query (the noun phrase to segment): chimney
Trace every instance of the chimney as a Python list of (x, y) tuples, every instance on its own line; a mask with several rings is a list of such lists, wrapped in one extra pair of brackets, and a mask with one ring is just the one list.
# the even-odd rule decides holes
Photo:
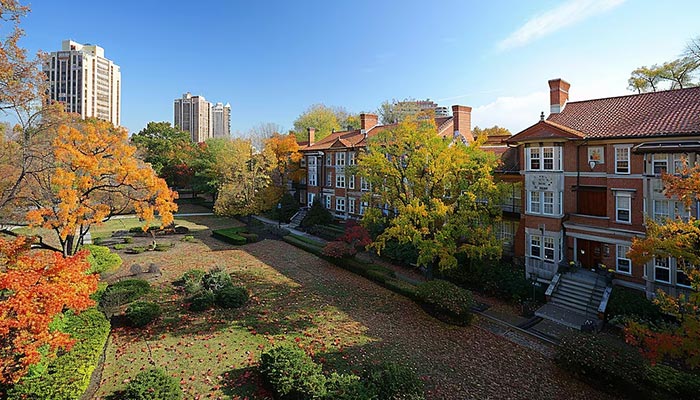
[(565, 104), (569, 97), (569, 92), (570, 84), (560, 78), (558, 79), (553, 79), (548, 81), (550, 89), (550, 113), (555, 114), (560, 113), (563, 109)]
[(378, 116), (374, 114), (365, 113), (361, 113), (360, 115), (361, 125), (361, 130), (369, 131), (371, 129), (376, 126), (377, 126), (378, 122)]
[(470, 143), (474, 141), (474, 138), (471, 131), (471, 112), (472, 108), (468, 106), (452, 105), (454, 137), (460, 135), (464, 137)]
[(315, 128), (311, 127), (309, 127), (308, 129), (307, 127), (308, 135), (308, 146), (310, 146), (314, 144), (315, 140)]

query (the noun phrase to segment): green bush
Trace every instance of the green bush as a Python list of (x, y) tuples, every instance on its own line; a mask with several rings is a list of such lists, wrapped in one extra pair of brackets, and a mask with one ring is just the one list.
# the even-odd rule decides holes
[(71, 335), (75, 343), (69, 352), (61, 353), (41, 368), (30, 368), (30, 372), (17, 384), (10, 389), (7, 398), (12, 400), (19, 399), (38, 399), (71, 400), (80, 398), (87, 389), (93, 372), (97, 365), (105, 345), (110, 329), (110, 324), (104, 315), (94, 307), (77, 314), (68, 313), (60, 330)]
[(231, 276), (225, 271), (218, 267), (217, 267), (204, 274), (201, 280), (203, 289), (212, 291), (213, 292), (217, 291), (227, 286), (231, 286), (232, 284)]
[(127, 400), (173, 400), (182, 399), (183, 393), (176, 379), (168, 375), (161, 369), (154, 368), (140, 372), (134, 379), (130, 381), (121, 398)]
[(407, 267), (411, 267), (416, 265), (418, 257), (418, 249), (410, 243), (402, 244), (396, 241), (391, 240), (386, 242), (385, 248), (381, 251), (381, 256), (385, 257), (399, 264)]
[(189, 300), (190, 305), (189, 308), (192, 311), (204, 311), (209, 309), (213, 307), (215, 303), (215, 297), (214, 293), (208, 290), (201, 290), (201, 291), (193, 295)]
[(173, 246), (173, 244), (169, 242), (164, 242), (160, 243), (161, 242), (157, 243), (154, 249), (156, 251), (166, 251), (172, 248)]
[(473, 304), (473, 298), (471, 292), (465, 289), (461, 288), (450, 282), (442, 280), (432, 280), (418, 285), (416, 293), (419, 300), (439, 314), (443, 314), (454, 319), (459, 323), (467, 324), (472, 320), (471, 308)]
[(654, 322), (659, 321), (663, 319), (663, 315), (659, 307), (645, 297), (643, 292), (618, 286), (614, 286), (608, 304), (606, 312), (608, 319), (619, 317), (625, 317)]
[(202, 278), (206, 272), (202, 270), (194, 269), (190, 269), (180, 278), (179, 283), (181, 283), (185, 290), (186, 294), (193, 294), (199, 292), (202, 288)]
[[(532, 297), (533, 289), (532, 284), (527, 278), (523, 269), (495, 261), (485, 260), (468, 260), (462, 254), (459, 258), (459, 267), (444, 272), (444, 278), (489, 296), (497, 297), (510, 302), (520, 303)], [(540, 287), (540, 291), (536, 291), (536, 299), (543, 301), (545, 287)]]
[(114, 247), (115, 250), (122, 250), (127, 248), (127, 245), (122, 243), (118, 243), (120, 244), (115, 244)]
[(101, 307), (117, 307), (131, 302), (146, 294), (150, 291), (150, 285), (147, 281), (139, 279), (126, 279), (110, 285), (106, 288), (101, 298), (100, 303)]
[(324, 208), (319, 199), (317, 197), (313, 202), (306, 215), (302, 221), (301, 220), (300, 226), (306, 228), (316, 225), (323, 225), (328, 224), (332, 222), (333, 218), (330, 212)]
[(656, 365), (647, 367), (646, 374), (646, 378), (647, 382), (651, 387), (662, 391), (680, 399), (696, 399), (700, 391), (700, 376), (680, 371), (665, 365), (658, 364)]
[(159, 305), (153, 302), (137, 301), (130, 304), (126, 311), (126, 317), (130, 325), (134, 327), (143, 327), (150, 323), (161, 315), (161, 309)]
[(325, 394), (325, 379), (320, 365), (315, 363), (303, 350), (295, 346), (278, 346), (270, 349), (261, 354), (260, 363), (260, 371), (266, 381), (277, 395), (282, 399), (307, 399), (322, 398)]
[(82, 249), (88, 250), (89, 252), (87, 259), (91, 266), (89, 273), (96, 273), (111, 272), (117, 270), (122, 264), (122, 259), (118, 254), (112, 253), (108, 247), (100, 246), (92, 244), (82, 246)]
[(223, 308), (238, 308), (242, 306), (247, 302), (249, 297), (248, 292), (244, 287), (229, 285), (218, 290), (214, 293), (215, 297), (215, 304)]
[(193, 235), (185, 235), (181, 240), (181, 241), (186, 242), (195, 242), (196, 240)]
[(241, 233), (240, 236), (246, 239), (247, 243), (253, 243), (259, 241), (259, 237), (257, 234), (253, 233)]
[(645, 368), (646, 362), (642, 357), (638, 350), (613, 337), (601, 334), (590, 334), (576, 333), (565, 335), (562, 339), (555, 357), (556, 363), (566, 371), (584, 376), (592, 383), (601, 384), (609, 389), (616, 388), (623, 390), (635, 390), (643, 381), (646, 373)]
[(212, 231), (212, 236), (218, 239), (234, 245), (244, 245), (247, 241), (245, 237), (241, 236), (242, 233), (248, 233), (245, 227), (238, 227), (234, 228), (229, 228), (217, 230)]
[(326, 396), (322, 399), (329, 400), (373, 400), (378, 399), (375, 391), (365, 386), (358, 376), (346, 374), (339, 374), (334, 372), (326, 379)]
[(369, 390), (376, 393), (378, 399), (387, 400), (420, 400), (425, 398), (423, 383), (412, 369), (402, 365), (394, 363), (385, 362), (379, 365), (369, 368), (363, 377)]
[(280, 211), (276, 209), (276, 218), (286, 223), (290, 222), (291, 219), (296, 213), (299, 209), (299, 202), (295, 200), (293, 196), (289, 192), (285, 192), (285, 193), (280, 200), (281, 207)]
[(125, 251), (128, 253), (133, 254), (140, 254), (146, 251), (147, 249), (146, 247), (140, 246), (135, 246), (133, 247), (129, 248)]
[(124, 238), (123, 236), (123, 243), (125, 244), (129, 244), (133, 243), (133, 237), (129, 236), (125, 236)]

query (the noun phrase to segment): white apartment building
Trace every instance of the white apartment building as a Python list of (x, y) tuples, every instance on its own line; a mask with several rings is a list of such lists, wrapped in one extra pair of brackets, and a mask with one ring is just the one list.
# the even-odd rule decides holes
[(82, 118), (92, 117), (108, 121), (116, 126), (120, 126), (121, 110), (121, 78), (120, 67), (104, 56), (104, 49), (96, 45), (82, 44), (69, 40), (63, 40), (61, 51), (52, 52), (43, 66), (47, 76), (49, 96), (51, 100), (65, 104), (66, 111), (80, 114)]
[(192, 141), (196, 143), (203, 142), (213, 137), (212, 122), (212, 105), (202, 96), (193, 96), (188, 91), (179, 99), (174, 99), (174, 125), (185, 131), (190, 132)]
[(212, 134), (214, 138), (226, 138), (230, 137), (230, 118), (231, 108), (230, 104), (223, 105), (222, 103), (218, 102), (212, 108)]

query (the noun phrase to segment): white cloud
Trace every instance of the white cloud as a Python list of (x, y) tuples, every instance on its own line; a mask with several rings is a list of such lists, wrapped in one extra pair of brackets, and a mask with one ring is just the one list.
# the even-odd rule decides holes
[(549, 92), (535, 92), (524, 96), (516, 97), (499, 97), (494, 101), (485, 105), (474, 107), (472, 111), (472, 126), (478, 126), (482, 128), (489, 127), (496, 125), (507, 128), (514, 134), (538, 122), (540, 113), (544, 111), (546, 116), (549, 114)]
[(523, 25), (509, 36), (498, 43), (498, 50), (505, 50), (526, 45), (530, 42), (545, 36), (593, 16), (610, 10), (622, 4), (626, 0), (570, 0), (553, 9), (532, 17)]

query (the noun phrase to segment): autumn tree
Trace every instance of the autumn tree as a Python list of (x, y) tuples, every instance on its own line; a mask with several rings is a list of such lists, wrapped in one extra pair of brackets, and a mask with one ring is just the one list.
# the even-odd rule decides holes
[(487, 138), (490, 136), (510, 136), (511, 132), (506, 128), (495, 125), (493, 127), (483, 128), (476, 126), (472, 129), (472, 133), (475, 138), (483, 138), (481, 137)]
[(65, 256), (75, 254), (92, 225), (100, 224), (114, 215), (133, 209), (143, 221), (146, 228), (159, 214), (161, 225), (170, 225), (174, 219), (172, 214), (177, 208), (175, 203), (176, 193), (170, 190), (165, 182), (155, 174), (152, 168), (135, 157), (136, 148), (129, 144), (126, 129), (116, 128), (107, 121), (89, 119), (69, 126), (63, 125), (53, 143), (53, 153), (56, 165), (51, 174), (47, 174), (32, 184), (32, 194), (29, 198), (35, 208), (26, 214), (30, 224), (54, 230), (57, 234)]
[(50, 329), (50, 324), (63, 312), (69, 310), (77, 312), (84, 310), (95, 303), (88, 297), (97, 290), (98, 276), (86, 274), (91, 267), (86, 260), (87, 252), (83, 252), (64, 258), (60, 253), (45, 251), (30, 251), (30, 241), (23, 236), (10, 241), (0, 238), (0, 384), (15, 384), (27, 371), (28, 367), (39, 362), (45, 356), (53, 356), (58, 349), (69, 349), (73, 342), (67, 334)]
[(433, 120), (408, 117), (395, 128), (384, 130), (370, 140), (367, 151), (359, 156), (358, 173), (371, 184), (371, 192), (363, 198), (373, 206), (365, 212), (364, 224), (384, 223), (388, 226), (376, 239), (372, 246), (381, 253), (388, 241), (395, 240), (401, 243), (410, 243), (419, 250), (418, 264), (431, 268), (434, 264), (442, 270), (457, 267), (456, 253), (463, 253), (472, 258), (495, 257), (500, 255), (501, 247), (496, 238), (492, 225), (500, 216), (500, 209), (496, 201), (500, 191), (491, 174), (497, 163), (496, 157), (479, 149), (479, 143), (468, 145), (452, 142), (437, 135), (437, 129)]
[[(628, 256), (636, 264), (644, 264), (656, 257), (661, 258), (674, 257), (678, 267), (687, 276), (693, 290), (688, 295), (684, 294), (674, 297), (660, 290), (657, 293), (656, 301), (664, 311), (676, 317), (680, 323), (667, 329), (657, 330), (642, 322), (629, 322), (626, 329), (627, 340), (641, 347), (647, 356), (655, 362), (668, 357), (685, 362), (689, 368), (700, 368), (700, 269), (700, 221), (691, 216), (687, 219), (669, 220), (661, 223), (648, 219), (646, 237), (634, 239)], [(676, 198), (689, 207), (700, 199), (700, 166), (690, 167), (686, 166), (680, 175), (663, 175), (666, 196)]]
[(311, 106), (294, 121), (294, 130), (298, 141), (304, 141), (308, 140), (307, 133), (307, 128), (312, 127), (316, 129), (315, 134), (315, 140), (317, 141), (322, 139), (329, 135), (334, 131), (346, 130), (349, 127), (355, 129), (359, 128), (359, 118), (357, 115), (348, 113), (343, 107), (329, 107), (322, 104), (317, 104)]
[(131, 137), (131, 142), (139, 149), (140, 155), (146, 163), (150, 163), (156, 173), (166, 181), (170, 187), (185, 187), (189, 185), (194, 173), (192, 166), (194, 159), (198, 156), (199, 148), (191, 140), (189, 133), (172, 126), (169, 122), (149, 122), (146, 127)]

